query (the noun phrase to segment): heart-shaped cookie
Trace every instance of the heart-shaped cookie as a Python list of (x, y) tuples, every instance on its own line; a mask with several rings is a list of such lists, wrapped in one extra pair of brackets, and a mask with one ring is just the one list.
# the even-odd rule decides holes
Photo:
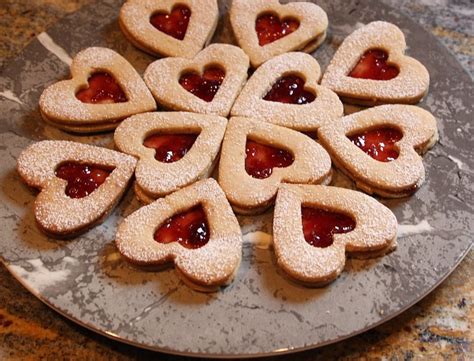
[(76, 235), (89, 229), (104, 220), (124, 193), (135, 169), (136, 161), (133, 157), (112, 150), (84, 144), (66, 141), (41, 141), (30, 146), (21, 153), (17, 162), (17, 170), (27, 184), (40, 190), (34, 205), (34, 213), (38, 225), (45, 233), (58, 237), (67, 237)]
[(200, 179), (209, 177), (216, 163), (227, 123), (227, 119), (218, 116), (179, 112), (156, 112), (136, 115), (125, 120), (115, 131), (114, 140), (119, 150), (139, 158), (135, 173), (135, 191), (139, 199), (149, 204), (155, 199), (175, 191)]
[(233, 31), (240, 47), (249, 55), (252, 66), (257, 67), (274, 56), (287, 52), (301, 50), (307, 52), (312, 52), (324, 41), (328, 24), (327, 14), (316, 4), (305, 2), (292, 3), (284, 5), (280, 4), (278, 0), (233, 0), (230, 12), (230, 19)]
[(210, 42), (217, 25), (219, 13), (216, 0), (129, 0), (121, 7), (119, 22), (121, 29), (126, 38), (139, 48), (154, 55), (186, 57), (191, 58)]
[(168, 109), (224, 116), (228, 115), (235, 100), (246, 80), (249, 63), (247, 55), (239, 48), (231, 45), (223, 44), (212, 44), (197, 54), (195, 58), (191, 60), (183, 58), (168, 58), (158, 60), (149, 65), (145, 73), (145, 81), (159, 104)]
[(250, 118), (234, 117), (229, 120), (222, 147), (218, 180), (235, 211), (244, 214), (253, 214), (263, 211), (272, 204), (281, 183), (308, 183), (313, 184), (330, 182), (331, 176), (331, 159), (321, 146), (308, 136), (293, 130)]
[(419, 107), (406, 105), (383, 105), (355, 113), (344, 117), (332, 124), (320, 128), (318, 132), (319, 141), (330, 154), (334, 164), (355, 181), (358, 187), (368, 193), (374, 193), (386, 197), (404, 197), (413, 193), (423, 184), (425, 172), (422, 160), (418, 153), (422, 154), (434, 145), (438, 138), (438, 132), (435, 118), (427, 111)]
[(429, 84), (429, 74), (426, 68), (418, 61), (405, 55), (406, 44), (404, 35), (398, 27), (388, 22), (376, 21), (356, 30), (344, 40), (331, 61), (323, 76), (321, 84), (331, 89), (339, 95), (344, 102), (370, 106), (387, 103), (401, 103), (414, 104), (419, 102), (428, 92)]
[(242, 237), (239, 224), (224, 194), (214, 179), (206, 179), (179, 190), (140, 209), (129, 216), (119, 225), (116, 237), (116, 245), (120, 253), (132, 263), (144, 266), (157, 266), (173, 262), (177, 271), (185, 283), (197, 290), (206, 292), (214, 291), (220, 286), (230, 283), (239, 266), (242, 252)]
[(106, 48), (92, 47), (84, 50), (77, 54), (71, 65), (71, 73), (72, 79), (58, 82), (46, 88), (41, 95), (39, 102), (40, 110), (45, 121), (61, 129), (75, 132), (86, 133), (114, 129), (121, 120), (131, 115), (156, 109), (156, 103), (141, 77), (127, 60), (112, 50)]
[(255, 117), (268, 122), (301, 131), (314, 131), (324, 124), (329, 124), (343, 115), (343, 106), (336, 94), (329, 89), (317, 84), (321, 75), (319, 63), (311, 55), (299, 52), (292, 52), (277, 56), (271, 59), (258, 68), (243, 88), (232, 109), (231, 114), (235, 116)]
[(396, 247), (397, 221), (393, 213), (386, 207), (371, 197), (359, 192), (343, 188), (314, 185), (281, 185), (275, 203), (273, 226), (273, 242), (278, 265), (294, 280), (308, 286), (322, 286), (334, 280), (343, 270), (347, 253), (354, 257), (376, 257), (391, 251)]

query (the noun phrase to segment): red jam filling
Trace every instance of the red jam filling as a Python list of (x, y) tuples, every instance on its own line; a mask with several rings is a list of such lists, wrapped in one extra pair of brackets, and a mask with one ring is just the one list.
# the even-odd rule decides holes
[(150, 19), (150, 23), (157, 29), (162, 32), (179, 40), (183, 40), (185, 36), (188, 26), (191, 15), (191, 10), (187, 6), (183, 5), (175, 5), (170, 13), (164, 12), (159, 12), (152, 15)]
[(91, 75), (88, 80), (89, 87), (85, 89), (79, 90), (76, 94), (76, 98), (84, 103), (99, 104), (121, 103), (127, 101), (127, 98), (120, 86), (111, 75), (105, 72), (98, 72)]
[(267, 93), (263, 99), (269, 101), (300, 105), (310, 103), (315, 100), (315, 95), (304, 88), (305, 83), (304, 79), (296, 75), (288, 75), (281, 78), (272, 86), (271, 90)]
[(185, 156), (185, 155), (192, 147), (198, 135), (194, 134), (154, 134), (147, 137), (143, 143), (145, 147), (151, 148), (155, 149), (155, 159), (161, 162), (168, 163), (176, 162)]
[(383, 162), (389, 162), (398, 158), (398, 152), (394, 144), (402, 139), (403, 135), (399, 130), (392, 128), (379, 128), (352, 135), (348, 137), (351, 141), (354, 144), (374, 159)]
[(56, 169), (55, 173), (57, 177), (66, 180), (68, 183), (65, 191), (67, 196), (74, 198), (82, 198), (87, 196), (103, 184), (112, 171), (95, 165), (84, 164), (72, 162), (67, 162), (62, 164)]
[(225, 77), (225, 71), (221, 68), (216, 66), (212, 66), (205, 69), (202, 76), (195, 72), (188, 72), (181, 75), (179, 82), (184, 89), (196, 96), (207, 102), (211, 102), (218, 91)]
[(177, 242), (182, 246), (189, 249), (196, 249), (205, 245), (209, 240), (209, 228), (206, 216), (202, 206), (199, 205), (189, 210), (176, 215), (166, 220), (157, 230), (154, 235), (154, 239), (160, 243), (166, 243)]
[(297, 30), (299, 26), (299, 21), (293, 18), (285, 18), (281, 22), (278, 15), (270, 13), (264, 13), (257, 17), (255, 25), (255, 29), (257, 34), (260, 46), (264, 46), (288, 35)]
[(304, 237), (307, 243), (315, 247), (323, 248), (331, 246), (333, 242), (333, 234), (347, 233), (353, 230), (356, 225), (353, 219), (343, 214), (328, 211), (316, 208), (306, 207), (302, 207), (302, 221)]
[(399, 69), (395, 66), (387, 64), (388, 55), (386, 51), (379, 49), (373, 49), (365, 52), (357, 64), (352, 70), (349, 74), (350, 77), (377, 80), (389, 80), (395, 78), (399, 73)]
[(248, 174), (255, 178), (262, 179), (268, 178), (272, 174), (274, 166), (282, 168), (290, 166), (294, 161), (294, 157), (290, 152), (270, 146), (259, 143), (251, 140), (247, 140), (246, 149), (245, 168)]

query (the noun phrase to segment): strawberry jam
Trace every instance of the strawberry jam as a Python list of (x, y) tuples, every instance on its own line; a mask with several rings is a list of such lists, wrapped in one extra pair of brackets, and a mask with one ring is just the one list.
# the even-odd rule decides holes
[(173, 216), (165, 221), (156, 231), (154, 235), (155, 240), (160, 243), (166, 243), (177, 242), (182, 246), (189, 249), (196, 249), (205, 245), (209, 240), (209, 228), (205, 212), (200, 205), (189, 210)]
[(90, 194), (101, 185), (102, 185), (111, 172), (112, 171), (95, 165), (84, 164), (73, 162), (67, 162), (62, 164), (56, 169), (55, 173), (57, 177), (66, 180), (68, 183), (66, 187), (66, 195), (72, 198), (82, 198), (87, 196)]
[(211, 102), (218, 91), (225, 77), (225, 71), (221, 68), (216, 66), (212, 66), (205, 69), (202, 76), (195, 72), (188, 72), (181, 75), (179, 82), (184, 89), (196, 96), (207, 102)]
[(154, 134), (147, 137), (143, 143), (145, 147), (151, 148), (155, 149), (155, 159), (161, 162), (168, 163), (176, 162), (185, 156), (185, 155), (192, 147), (198, 135), (194, 134)]
[(307, 207), (302, 207), (302, 221), (304, 237), (307, 243), (315, 247), (323, 248), (331, 246), (333, 242), (333, 234), (347, 233), (353, 230), (356, 225), (353, 219), (343, 214), (327, 211), (322, 209)]
[(365, 52), (357, 64), (352, 70), (349, 74), (350, 77), (377, 80), (389, 80), (395, 78), (399, 73), (399, 69), (395, 66), (387, 64), (388, 55), (386, 51), (379, 49), (373, 49)]
[(266, 45), (286, 36), (293, 32), (297, 30), (299, 26), (299, 21), (293, 18), (286, 18), (280, 21), (278, 15), (270, 13), (264, 13), (257, 17), (255, 25), (255, 29), (259, 40), (259, 45), (262, 46)]
[(310, 103), (315, 100), (315, 95), (304, 88), (305, 83), (304, 79), (296, 75), (288, 75), (281, 78), (272, 86), (271, 90), (267, 93), (263, 99), (269, 101), (300, 105)]
[(395, 146), (395, 143), (401, 140), (403, 136), (402, 132), (393, 128), (380, 128), (366, 131), (362, 133), (355, 134), (348, 137), (351, 141), (354, 144), (374, 159), (383, 162), (389, 162), (398, 158), (398, 152)]
[(157, 29), (162, 32), (170, 36), (179, 40), (183, 40), (185, 36), (188, 26), (191, 15), (191, 10), (187, 6), (183, 5), (175, 5), (170, 13), (164, 12), (159, 12), (152, 15), (150, 19), (150, 23)]
[(105, 72), (98, 72), (91, 75), (88, 80), (89, 86), (88, 88), (80, 90), (76, 93), (76, 98), (85, 103), (98, 104), (121, 103), (127, 101), (127, 98), (120, 86), (111, 75)]
[(251, 140), (247, 140), (246, 149), (245, 168), (248, 174), (255, 178), (262, 179), (270, 177), (274, 167), (278, 167), (282, 168), (290, 166), (294, 161), (293, 155), (288, 151), (259, 143)]

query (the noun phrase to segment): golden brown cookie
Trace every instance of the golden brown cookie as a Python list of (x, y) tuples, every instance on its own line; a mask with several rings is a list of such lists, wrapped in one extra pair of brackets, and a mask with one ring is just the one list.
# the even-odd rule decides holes
[(187, 285), (199, 291), (208, 292), (216, 291), (220, 286), (230, 284), (240, 264), (242, 251), (242, 237), (239, 224), (224, 194), (214, 179), (206, 179), (181, 189), (138, 210), (130, 215), (119, 225), (116, 237), (116, 245), (120, 253), (129, 261), (140, 266), (158, 266), (174, 262), (176, 270)]

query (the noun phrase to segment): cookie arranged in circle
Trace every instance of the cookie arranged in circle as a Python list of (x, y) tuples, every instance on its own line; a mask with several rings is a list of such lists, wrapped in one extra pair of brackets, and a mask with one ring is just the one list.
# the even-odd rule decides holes
[(206, 179), (184, 188), (141, 208), (124, 219), (118, 228), (115, 242), (120, 253), (133, 264), (144, 266), (158, 266), (173, 263), (177, 272), (187, 285), (199, 291), (211, 292), (231, 282), (240, 264), (242, 253), (242, 237), (239, 224), (222, 190), (214, 179)]
[(291, 279), (307, 286), (322, 286), (336, 279), (345, 266), (346, 254), (356, 257), (376, 257), (391, 251), (396, 247), (397, 221), (393, 213), (386, 207), (371, 197), (359, 192), (343, 188), (318, 185), (285, 185), (280, 186), (275, 204), (273, 227), (273, 240), (277, 263)]
[(423, 154), (434, 145), (438, 138), (436, 119), (427, 111), (419, 107), (407, 105), (384, 105), (358, 112), (342, 118), (331, 125), (320, 128), (318, 132), (319, 141), (329, 153), (336, 166), (353, 179), (357, 187), (368, 193), (373, 193), (386, 197), (402, 197), (410, 195), (420, 188), (424, 181), (425, 175), (422, 159), (419, 154)]
[(58, 82), (46, 88), (41, 95), (39, 102), (41, 114), (46, 122), (58, 128), (68, 131), (80, 133), (89, 133), (114, 129), (122, 119), (134, 114), (155, 110), (156, 103), (141, 77), (127, 60), (109, 48), (92, 47), (79, 52), (71, 64), (71, 79)]
[(369, 106), (390, 103), (416, 104), (427, 94), (429, 86), (429, 74), (427, 70), (418, 60), (405, 55), (406, 45), (404, 34), (396, 25), (381, 21), (374, 21), (351, 33), (343, 42), (332, 59), (323, 76), (321, 84), (331, 89), (339, 95), (344, 102)]
[(40, 190), (34, 204), (34, 213), (38, 226), (46, 233), (55, 237), (71, 237), (86, 231), (104, 220), (123, 195), (133, 175), (136, 163), (135, 158), (125, 154), (108, 149), (69, 141), (41, 141), (30, 146), (21, 153), (17, 161), (17, 169), (21, 177), (27, 184)]
[(231, 114), (237, 116), (254, 117), (264, 121), (301, 131), (316, 131), (320, 126), (330, 123), (343, 115), (343, 106), (336, 94), (329, 89), (317, 84), (321, 75), (320, 67), (316, 59), (308, 54), (300, 52), (290, 52), (275, 57), (267, 61), (255, 71), (242, 90), (233, 107)]
[(117, 148), (123, 152), (139, 158), (135, 172), (135, 192), (139, 199), (148, 204), (157, 198), (171, 193), (200, 179), (209, 177), (217, 162), (221, 144), (227, 124), (227, 119), (219, 116), (179, 112), (155, 112), (136, 115), (125, 120), (115, 131), (114, 138)]
[(295, 2), (283, 5), (277, 0), (233, 0), (230, 15), (231, 25), (238, 44), (249, 56), (252, 67), (257, 67), (273, 57), (287, 52), (298, 51), (312, 52), (325, 40), (328, 23), (327, 15), (317, 4), (306, 2)]
[(219, 14), (217, 0), (127, 0), (121, 9), (119, 19), (120, 28), (127, 39), (137, 47), (153, 55), (191, 58), (210, 42), (217, 25)]
[(229, 120), (222, 147), (218, 180), (234, 210), (239, 213), (246, 214), (255, 214), (263, 211), (273, 204), (280, 183), (327, 184), (331, 178), (331, 159), (325, 150), (316, 142), (308, 136), (293, 130), (250, 118), (234, 117)]

